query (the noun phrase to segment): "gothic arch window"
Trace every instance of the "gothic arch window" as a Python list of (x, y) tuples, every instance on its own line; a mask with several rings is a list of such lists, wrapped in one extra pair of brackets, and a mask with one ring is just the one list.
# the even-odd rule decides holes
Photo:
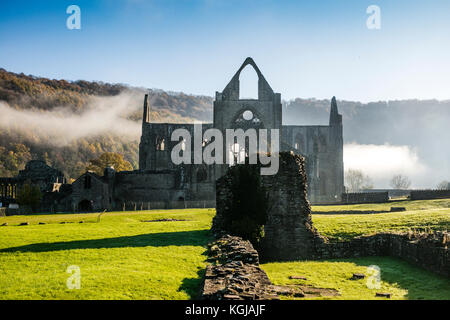
[(296, 133), (294, 144), (294, 148), (302, 152), (306, 151), (304, 145), (305, 147), (304, 139), (302, 134), (298, 133), (297, 135)]
[(258, 75), (252, 65), (247, 65), (241, 72), (239, 76), (239, 99), (258, 99), (258, 83), (259, 79)]
[(165, 149), (165, 139), (161, 137), (158, 136), (156, 139), (156, 142), (155, 146), (156, 150), (160, 151), (164, 151)]
[(234, 128), (241, 128), (244, 130), (251, 128), (259, 129), (264, 127), (263, 123), (260, 118), (256, 113), (255, 111), (250, 108), (246, 108), (244, 107), (238, 114), (235, 118), (234, 122), (232, 124)]
[(327, 177), (325, 172), (320, 172), (320, 194), (322, 195), (326, 195), (327, 193)]
[(319, 137), (319, 150), (322, 152), (326, 152), (327, 148), (327, 140), (324, 135), (321, 134)]
[(319, 139), (315, 138), (313, 144), (313, 151), (316, 155), (319, 151), (319, 145), (318, 140)]

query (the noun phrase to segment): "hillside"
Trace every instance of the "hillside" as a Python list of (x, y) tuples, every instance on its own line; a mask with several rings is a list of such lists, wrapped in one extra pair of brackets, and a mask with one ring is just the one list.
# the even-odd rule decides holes
[(0, 68), (0, 111), (2, 115), (0, 119), (0, 176), (14, 176), (31, 159), (45, 159), (47, 163), (60, 169), (69, 177), (76, 178), (84, 171), (89, 160), (97, 157), (104, 152), (120, 152), (137, 169), (138, 157), (138, 143), (144, 93), (149, 93), (152, 119), (157, 122), (173, 122), (212, 121), (212, 98), (179, 93), (173, 94), (158, 90), (136, 88), (120, 84), (110, 84), (98, 82), (54, 80), (12, 73)]
[[(137, 169), (138, 157), (138, 144), (144, 94), (149, 92), (152, 122), (175, 122), (212, 121), (212, 97), (166, 92), (162, 90), (131, 87), (124, 84), (111, 84), (99, 82), (55, 80), (10, 72), (0, 68), (0, 155), (0, 176), (14, 176), (29, 159), (44, 159), (51, 165), (62, 170), (68, 177), (77, 178), (85, 169), (88, 161), (104, 152), (120, 152)], [(344, 143), (381, 145), (385, 144), (407, 146), (417, 154), (419, 162), (436, 171), (430, 181), (447, 179), (450, 174), (450, 163), (444, 159), (450, 159), (450, 132), (447, 127), (450, 120), (450, 101), (420, 100), (383, 101), (364, 104), (359, 102), (343, 101), (338, 99), (339, 112), (343, 115), (344, 129)], [(298, 99), (283, 102), (283, 123), (305, 125), (328, 124), (330, 100)]]

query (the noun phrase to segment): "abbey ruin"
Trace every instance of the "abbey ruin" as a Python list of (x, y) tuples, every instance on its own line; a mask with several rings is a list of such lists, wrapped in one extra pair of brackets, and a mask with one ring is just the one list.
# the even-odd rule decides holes
[[(150, 106), (147, 94), (144, 100), (142, 126), (142, 132), (139, 149), (139, 170), (117, 172), (112, 168), (105, 168), (103, 177), (89, 171), (80, 176), (72, 185), (63, 185), (58, 196), (53, 195), (47, 196), (45, 210), (64, 211), (122, 210), (155, 208), (155, 204), (174, 202), (197, 201), (214, 205), (216, 196), (215, 181), (225, 174), (228, 164), (194, 164), (174, 164), (171, 158), (171, 150), (180, 141), (171, 141), (172, 132), (177, 129), (185, 129), (194, 136), (195, 124), (153, 123), (150, 117)], [(338, 112), (336, 98), (332, 97), (329, 125), (283, 125), (281, 95), (273, 91), (252, 58), (247, 58), (222, 92), (216, 92), (213, 108), (213, 123), (202, 124), (202, 135), (207, 129), (216, 128), (225, 135), (226, 129), (279, 129), (279, 152), (292, 152), (304, 156), (307, 176), (307, 190), (310, 202), (314, 204), (339, 202), (344, 191), (343, 146), (343, 134), (342, 117)], [(240, 74), (245, 67), (253, 67), (258, 77), (258, 99), (240, 99)], [(16, 183), (14, 179), (10, 181), (3, 180), (1, 190), (4, 203), (10, 201)], [(244, 145), (224, 145), (223, 154), (231, 154), (234, 158), (249, 149), (245, 142)], [(205, 149), (211, 141), (203, 141), (201, 148)]]

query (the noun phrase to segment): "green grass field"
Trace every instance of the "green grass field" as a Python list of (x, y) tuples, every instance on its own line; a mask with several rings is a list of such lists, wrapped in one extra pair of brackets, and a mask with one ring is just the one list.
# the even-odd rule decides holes
[[(0, 224), (8, 222), (8, 226), (0, 228), (0, 269), (0, 299), (190, 299), (196, 295), (201, 283), (202, 273), (206, 265), (205, 247), (209, 240), (209, 230), (214, 211), (206, 209), (180, 210), (105, 213), (102, 217), (100, 223), (96, 223), (98, 214), (75, 214), (0, 217)], [(81, 276), (81, 289), (68, 290), (66, 282), (70, 274), (65, 272), (70, 265), (80, 266)], [(158, 222), (142, 222), (164, 218), (183, 219), (188, 221)], [(30, 222), (29, 226), (17, 226), (20, 222)], [(60, 224), (61, 221), (73, 223)], [(46, 225), (37, 225), (44, 221)]]
[[(328, 206), (312, 206), (312, 215), (314, 226), (318, 229), (320, 233), (332, 239), (345, 240), (356, 236), (367, 235), (380, 232), (392, 231), (397, 232), (404, 232), (415, 229), (422, 230), (429, 227), (433, 230), (450, 230), (450, 199), (441, 199), (439, 200), (409, 201), (394, 201), (389, 203)], [(363, 213), (357, 214), (358, 211), (362, 212), (370, 210), (375, 211), (389, 211), (392, 206), (399, 207), (404, 207), (408, 210), (404, 212), (388, 212), (372, 214)], [(340, 214), (337, 212), (353, 212), (350, 214)], [(313, 214), (316, 212), (320, 212), (320, 214)]]
[[(102, 215), (101, 220), (97, 222), (98, 214), (65, 214), (0, 217), (0, 225), (5, 222), (9, 225), (0, 227), (0, 299), (194, 299), (199, 291), (206, 262), (206, 246), (210, 239), (209, 229), (215, 212), (211, 209), (187, 209), (183, 210), (157, 210), (137, 212), (113, 212)], [(379, 291), (390, 291), (395, 299), (450, 299), (449, 280), (410, 265), (402, 261), (386, 257), (365, 258), (308, 262), (288, 262), (272, 263), (261, 265), (275, 284), (303, 283), (320, 287), (337, 289), (341, 294), (337, 299), (375, 299), (373, 290), (367, 288), (364, 280), (353, 281), (347, 280), (354, 272), (364, 272), (367, 266), (374, 264), (381, 268), (382, 287)], [(317, 206), (313, 207), (313, 222), (320, 232), (331, 238), (346, 239), (353, 236), (383, 231), (396, 231), (417, 228), (448, 229), (450, 221), (450, 200), (435, 200), (431, 201), (407, 201), (391, 204), (407, 207), (408, 212), (368, 214), (355, 214), (355, 211), (380, 211), (389, 210), (390, 204), (353, 205), (349, 206)], [(70, 275), (66, 270), (72, 265), (80, 266), (81, 275), (81, 289), (68, 290), (66, 283)], [(289, 275), (305, 275), (309, 280), (288, 280)], [(175, 221), (145, 222), (147, 221), (169, 218), (187, 221)], [(351, 211), (352, 214), (335, 214), (341, 211)], [(26, 221), (30, 225), (18, 226)]]

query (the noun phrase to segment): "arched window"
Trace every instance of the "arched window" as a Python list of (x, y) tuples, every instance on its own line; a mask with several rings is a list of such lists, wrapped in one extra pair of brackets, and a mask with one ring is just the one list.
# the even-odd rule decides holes
[(156, 150), (160, 151), (164, 151), (165, 149), (165, 139), (160, 137), (157, 137), (156, 140), (156, 146), (155, 144)]
[(305, 148), (304, 139), (302, 134), (298, 133), (295, 137), (294, 148), (300, 151), (301, 152), (305, 152)]
[(313, 151), (316, 155), (319, 151), (319, 146), (317, 138), (314, 139), (313, 147)]
[(247, 65), (241, 72), (239, 78), (240, 87), (239, 92), (239, 99), (258, 99), (258, 84), (259, 78), (255, 70), (252, 65)]
[(327, 182), (326, 173), (324, 172), (320, 172), (320, 195), (326, 195), (327, 193)]
[(322, 152), (326, 152), (327, 148), (327, 140), (324, 135), (320, 135), (319, 138), (319, 150)]

